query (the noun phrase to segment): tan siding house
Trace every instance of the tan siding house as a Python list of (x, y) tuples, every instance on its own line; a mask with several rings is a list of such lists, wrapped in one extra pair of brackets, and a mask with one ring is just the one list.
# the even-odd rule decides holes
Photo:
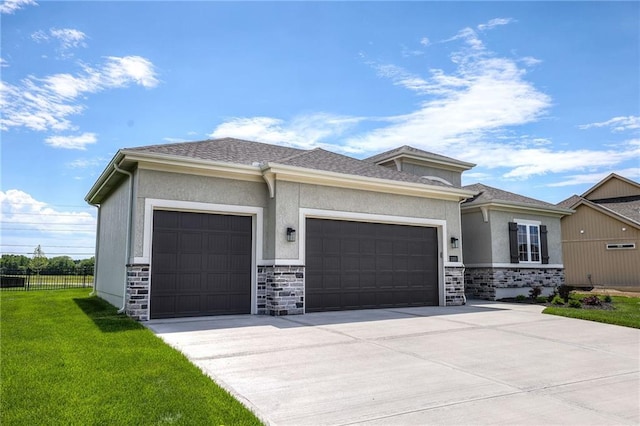
[(638, 248), (640, 241), (640, 184), (631, 180), (615, 174), (611, 174), (579, 197), (575, 195), (560, 203), (560, 206), (573, 209), (575, 213), (562, 219), (562, 245), (565, 269), (565, 277), (567, 285), (624, 288), (634, 287), (640, 289), (640, 252)]

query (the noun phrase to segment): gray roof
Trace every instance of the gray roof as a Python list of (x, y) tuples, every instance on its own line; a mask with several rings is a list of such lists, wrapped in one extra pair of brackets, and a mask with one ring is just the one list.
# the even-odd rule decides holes
[(205, 160), (250, 165), (257, 162), (261, 163), (289, 157), (306, 152), (305, 150), (244, 140), (228, 138), (220, 139), (155, 145), (124, 149), (128, 152), (156, 153)]
[(461, 206), (470, 206), (488, 203), (494, 203), (498, 202), (517, 205), (525, 205), (533, 207), (543, 208), (553, 210), (561, 210), (563, 209), (553, 204), (542, 201), (492, 187), (477, 183), (471, 185), (463, 186), (463, 189), (474, 191), (479, 193), (476, 196), (463, 202)]
[(573, 195), (571, 197), (557, 204), (557, 206), (565, 208), (572, 208), (580, 202), (583, 202), (588, 205), (591, 204), (597, 205), (631, 221), (640, 224), (640, 196), (621, 197), (615, 198), (610, 201), (604, 200), (589, 200), (581, 196)]
[(427, 160), (436, 160), (436, 161), (448, 163), (466, 168), (470, 168), (476, 165), (474, 164), (461, 161), (453, 158), (419, 149), (406, 145), (369, 157), (363, 160), (376, 163), (404, 154), (415, 155), (413, 156), (421, 157)]
[(584, 198), (574, 194), (570, 197), (556, 204), (558, 207), (567, 208), (571, 208)]
[(124, 153), (151, 153), (237, 164), (251, 165), (257, 163), (268, 163), (300, 167), (310, 169), (344, 174), (406, 182), (420, 183), (433, 186), (452, 187), (442, 182), (424, 179), (418, 176), (374, 164), (370, 161), (357, 159), (318, 148), (310, 150), (306, 150), (237, 139), (231, 138), (155, 145), (124, 149)]

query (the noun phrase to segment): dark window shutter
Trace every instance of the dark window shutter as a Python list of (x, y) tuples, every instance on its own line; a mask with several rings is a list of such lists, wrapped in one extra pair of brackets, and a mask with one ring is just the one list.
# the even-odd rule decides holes
[(518, 239), (517, 232), (518, 228), (517, 223), (513, 222), (509, 222), (509, 233), (510, 255), (510, 263), (519, 263)]
[(541, 252), (542, 264), (548, 264), (549, 262), (548, 246), (547, 237), (547, 229), (546, 225), (540, 225), (540, 246)]

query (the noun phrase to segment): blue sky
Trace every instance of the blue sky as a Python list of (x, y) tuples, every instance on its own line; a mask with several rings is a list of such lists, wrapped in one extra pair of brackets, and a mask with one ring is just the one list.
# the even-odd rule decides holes
[(230, 136), (303, 148), (320, 147), (361, 158), (405, 144), (478, 164), (463, 176), (463, 184), (479, 182), (553, 203), (582, 192), (613, 171), (635, 180), (640, 179), (640, 2), (122, 2), (53, 2), (18, 0), (1, 3), (1, 80), (2, 135), (1, 148), (2, 253), (27, 253), (40, 243), (47, 255), (68, 254), (80, 258), (93, 253), (95, 210), (82, 200), (118, 148)]

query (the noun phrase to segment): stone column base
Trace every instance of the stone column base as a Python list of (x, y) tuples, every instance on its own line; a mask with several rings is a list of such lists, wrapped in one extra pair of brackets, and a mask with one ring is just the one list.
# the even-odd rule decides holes
[(464, 267), (445, 267), (445, 306), (457, 306), (464, 305), (466, 301), (464, 283)]
[(465, 272), (465, 289), (467, 297), (476, 299), (493, 300), (509, 297), (515, 297), (519, 295), (529, 296), (529, 290), (534, 287), (541, 287), (543, 295), (550, 294), (554, 288), (564, 284), (564, 268), (500, 268), (486, 267), (484, 268), (467, 268)]
[(258, 266), (257, 298), (259, 314), (268, 314), (274, 316), (304, 314), (304, 266)]
[(127, 264), (127, 299), (125, 302), (125, 313), (134, 319), (141, 321), (145, 321), (149, 320), (149, 277), (150, 273), (149, 264)]

